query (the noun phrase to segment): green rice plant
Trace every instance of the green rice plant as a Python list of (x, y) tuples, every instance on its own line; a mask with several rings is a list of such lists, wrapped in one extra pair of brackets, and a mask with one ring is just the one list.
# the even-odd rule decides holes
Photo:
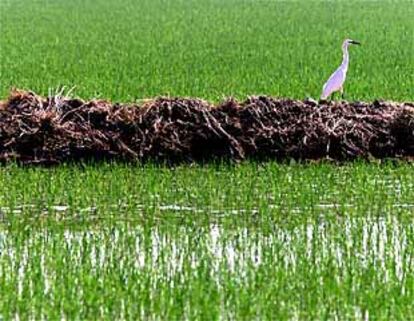
[(413, 313), (414, 286), (413, 271), (414, 228), (412, 216), (414, 205), (412, 164), (382, 164), (354, 163), (342, 166), (326, 164), (279, 164), (270, 162), (265, 164), (249, 163), (168, 167), (151, 164), (136, 166), (121, 164), (66, 166), (49, 169), (8, 166), (0, 168), (0, 206), (2, 213), (0, 228), (0, 314), (3, 318), (92, 319), (186, 319), (191, 320), (236, 319), (286, 320), (295, 319), (397, 320)]
[(343, 40), (348, 37), (362, 41), (362, 46), (351, 52), (350, 68), (345, 89), (348, 100), (390, 99), (395, 100), (413, 100), (413, 45), (411, 39), (414, 28), (412, 1), (333, 1), (187, 0), (86, 0), (58, 1), (2, 0), (0, 4), (1, 37), (0, 42), (0, 97), (6, 97), (10, 88), (14, 86), (33, 90), (45, 95), (52, 89), (62, 86), (75, 87), (75, 94), (85, 98), (96, 97), (127, 101), (161, 95), (195, 96), (216, 101), (229, 96), (244, 99), (247, 95), (264, 94), (296, 98), (319, 97), (324, 82), (341, 61), (342, 55), (340, 47)]

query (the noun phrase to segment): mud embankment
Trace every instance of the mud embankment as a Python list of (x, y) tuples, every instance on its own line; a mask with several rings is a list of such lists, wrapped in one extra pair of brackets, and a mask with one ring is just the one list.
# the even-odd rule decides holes
[(218, 158), (239, 160), (248, 158), (255, 159), (331, 159), (341, 161), (352, 160), (356, 158), (414, 158), (414, 103), (409, 102), (403, 103), (376, 101), (371, 103), (355, 102), (319, 102), (308, 100), (302, 101), (259, 96), (240, 102), (231, 99), (216, 105), (198, 99), (176, 98), (158, 98), (137, 104), (122, 104), (99, 100), (86, 101), (58, 96), (42, 97), (28, 91), (13, 91), (8, 99), (0, 103), (0, 163), (15, 162), (23, 164), (55, 164), (71, 161), (115, 159), (129, 161), (206, 161)]

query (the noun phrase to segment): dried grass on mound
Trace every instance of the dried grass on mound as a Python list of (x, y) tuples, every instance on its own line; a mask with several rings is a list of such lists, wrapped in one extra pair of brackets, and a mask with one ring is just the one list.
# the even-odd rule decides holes
[(414, 104), (376, 101), (372, 103), (350, 102), (327, 102), (303, 101), (265, 97), (252, 97), (241, 103), (231, 99), (216, 106), (199, 99), (175, 98), (159, 98), (145, 102), (139, 106), (132, 104), (115, 104), (101, 100), (86, 101), (58, 96), (46, 98), (27, 91), (13, 91), (8, 100), (0, 103), (0, 162), (16, 161), (25, 164), (53, 164), (67, 161), (117, 159), (130, 161), (139, 160), (199, 161), (220, 158), (239, 160), (244, 158), (303, 159), (320, 159), (327, 158), (341, 161), (359, 158), (394, 158), (414, 156)]

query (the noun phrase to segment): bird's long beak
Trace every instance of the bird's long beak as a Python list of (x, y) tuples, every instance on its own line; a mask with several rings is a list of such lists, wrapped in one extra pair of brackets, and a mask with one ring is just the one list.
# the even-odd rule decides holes
[(357, 41), (351, 41), (350, 43), (357, 45), (361, 45), (361, 43)]

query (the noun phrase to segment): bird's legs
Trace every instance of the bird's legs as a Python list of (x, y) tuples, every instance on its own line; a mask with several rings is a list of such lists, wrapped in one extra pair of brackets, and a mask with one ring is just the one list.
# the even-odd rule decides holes
[(343, 87), (341, 87), (340, 90), (341, 97), (344, 101), (345, 97)]

